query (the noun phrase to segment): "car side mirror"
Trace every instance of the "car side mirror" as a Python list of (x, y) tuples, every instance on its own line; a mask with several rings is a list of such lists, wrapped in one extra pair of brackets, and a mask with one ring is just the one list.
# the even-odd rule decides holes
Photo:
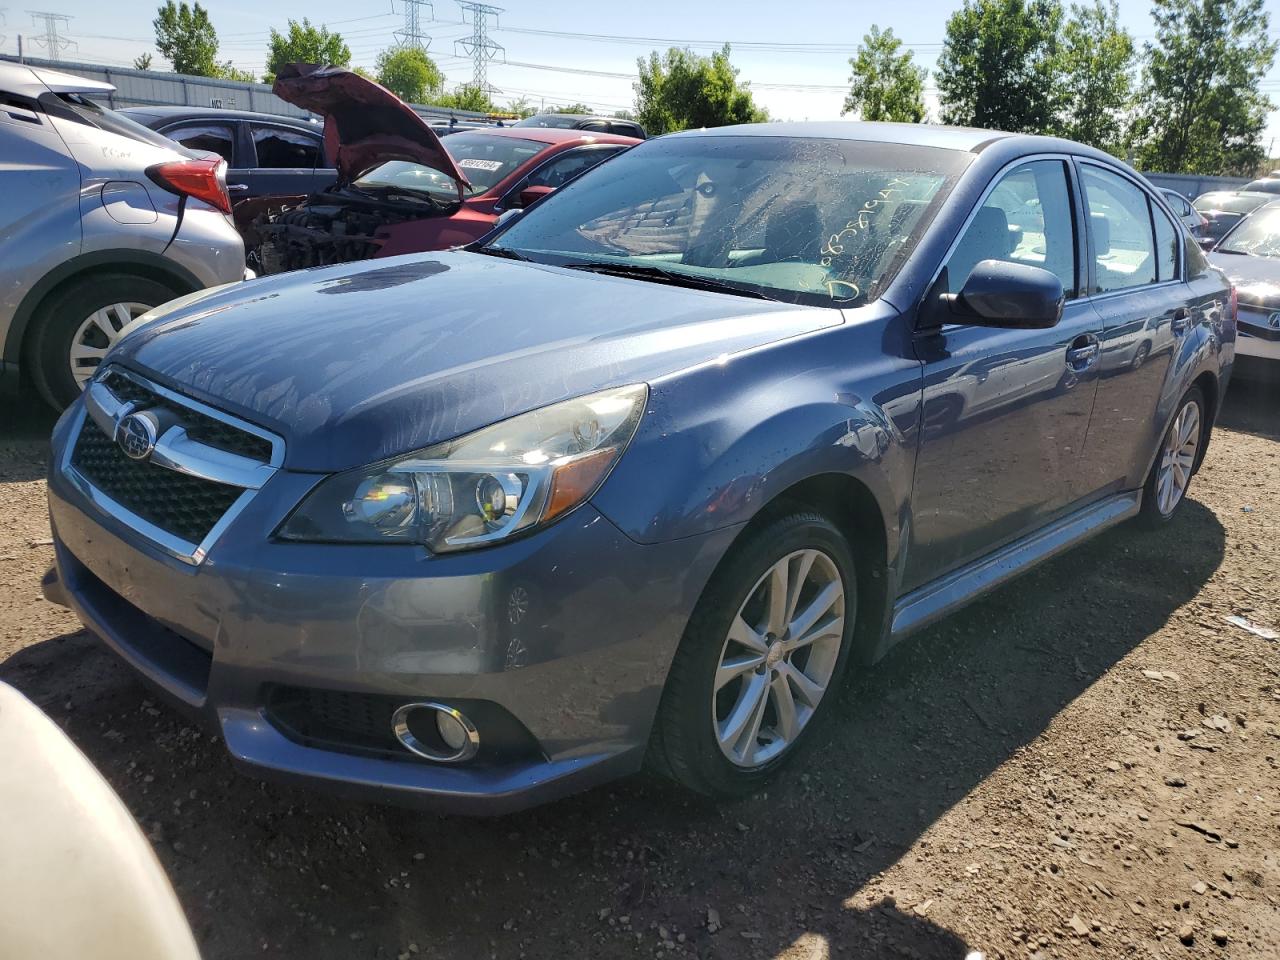
[(1030, 265), (987, 258), (974, 267), (959, 294), (947, 296), (956, 322), (984, 326), (1019, 329), (1042, 329), (1054, 327), (1061, 319), (1065, 297), (1060, 279), (1050, 271)]
[(542, 185), (535, 185), (524, 188), (518, 195), (518, 203), (511, 206), (522, 209), (530, 206), (550, 193), (554, 192), (555, 188), (550, 186)]

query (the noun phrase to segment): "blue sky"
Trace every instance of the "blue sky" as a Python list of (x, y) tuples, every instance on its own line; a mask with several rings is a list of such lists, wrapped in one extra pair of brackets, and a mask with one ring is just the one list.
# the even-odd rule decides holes
[[(726, 41), (735, 42), (733, 60), (772, 115), (781, 119), (831, 119), (839, 116), (848, 75), (847, 61), (872, 23), (890, 28), (914, 50), (919, 63), (931, 69), (940, 50), (946, 19), (959, 0), (898, 0), (886, 6), (801, 0), (765, 4), (756, 0), (710, 3), (649, 0), (641, 4), (571, 0), (498, 0), (504, 9), (491, 36), (505, 48), (506, 61), (490, 65), (489, 82), (500, 90), (498, 101), (524, 96), (537, 105), (580, 101), (609, 112), (632, 104), (631, 80), (638, 56), (679, 42), (706, 51)], [(344, 34), (358, 65), (372, 66), (379, 50), (394, 42), (393, 32), (404, 23), (403, 0), (374, 0), (362, 6), (340, 0), (254, 4), (243, 1), (208, 0), (207, 5), (221, 41), (220, 57), (258, 73), (263, 67), (268, 31), (304, 14)], [(41, 0), (39, 8), (72, 16), (65, 33), (77, 43), (63, 57), (126, 65), (139, 53), (151, 51), (156, 0), (117, 0), (109, 5), (76, 0)], [(470, 33), (455, 0), (436, 0), (420, 8), (425, 31), (432, 37), (431, 50), (452, 84), (470, 80), (471, 68), (454, 41)], [(38, 55), (27, 3), (0, 13), (1, 51), (15, 53), (17, 33), (27, 34), (27, 49)], [(1122, 24), (1141, 42), (1154, 34), (1147, 0), (1121, 0)], [(1280, 35), (1280, 0), (1268, 0), (1272, 35)], [(1265, 89), (1280, 102), (1280, 72), (1271, 75)], [(1268, 134), (1280, 143), (1280, 114), (1273, 113)], [(593, 34), (593, 38), (548, 35), (529, 31)], [(936, 102), (930, 92), (928, 100), (936, 116)]]

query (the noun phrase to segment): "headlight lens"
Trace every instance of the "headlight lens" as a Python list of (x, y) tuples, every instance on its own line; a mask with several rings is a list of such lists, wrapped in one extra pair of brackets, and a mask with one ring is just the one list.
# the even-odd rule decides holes
[(585, 501), (596, 489), (623, 452), (634, 433), (647, 399), (647, 386), (639, 384), (597, 393), (529, 412), (471, 434), (372, 468), (336, 475), (321, 483), (277, 531), (283, 539), (317, 542), (420, 543), (437, 553), (483, 546), (550, 522)]

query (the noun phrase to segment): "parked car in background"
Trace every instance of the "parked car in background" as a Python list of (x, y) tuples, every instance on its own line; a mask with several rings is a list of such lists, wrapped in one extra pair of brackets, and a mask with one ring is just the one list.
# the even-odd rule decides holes
[(322, 126), (309, 120), (237, 110), (181, 106), (147, 106), (121, 109), (120, 113), (192, 150), (216, 153), (227, 162), (227, 189), (237, 212), (237, 223), (246, 220), (238, 211), (244, 209), (255, 214), (260, 211), (243, 203), (254, 198), (302, 195), (323, 189), (336, 181), (337, 173), (325, 152)]
[(1272, 194), (1260, 192), (1224, 191), (1214, 191), (1199, 195), (1192, 205), (1207, 221), (1197, 239), (1203, 249), (1210, 249), (1242, 218), (1261, 205), (1275, 199)]
[(113, 86), (54, 71), (0, 61), (0, 361), (0, 379), (15, 385), (20, 372), (58, 409), (72, 402), (127, 323), (158, 305), (192, 291), (245, 278), (244, 244), (230, 222), (224, 162), (198, 155), (94, 101), (115, 90)]
[(563, 114), (550, 114), (537, 114), (514, 122), (510, 126), (522, 128), (571, 129), (600, 133), (607, 133), (639, 139), (647, 139), (647, 133), (637, 121), (595, 115)]
[(1201, 237), (1208, 222), (1207, 218), (1195, 210), (1191, 200), (1176, 191), (1161, 188), (1160, 192), (1173, 211), (1197, 240)]
[[(894, 642), (1069, 546), (1132, 517), (1157, 528), (1175, 521), (1205, 450), (1232, 368), (1236, 330), (1229, 288), (1143, 177), (1105, 153), (1065, 140), (911, 124), (750, 124), (660, 137), (633, 148), (510, 219), (470, 248), (272, 276), (162, 311), (123, 339), (53, 438), (49, 498), (57, 565), (44, 586), (148, 680), (219, 732), (238, 765), (254, 773), (468, 813), (502, 813), (651, 766), (695, 790), (724, 796), (755, 792), (813, 736), (850, 670), (880, 658)], [(1140, 337), (1151, 343), (1143, 363), (1130, 359)]]
[(445, 248), (474, 241), (490, 231), (503, 211), (524, 208), (592, 166), (639, 142), (635, 139), (574, 130), (491, 128), (452, 133), (442, 142), (430, 125), (395, 95), (367, 79), (341, 68), (303, 68), (281, 70), (274, 89), (281, 98), (325, 117), (325, 138), (339, 170), (336, 185), (262, 216), (245, 232), (252, 265), (264, 274), (321, 265)]
[(1209, 256), (1210, 261), (1224, 272), (1234, 285), (1239, 307), (1239, 336), (1236, 352), (1240, 357), (1272, 362), (1253, 366), (1244, 365), (1244, 369), (1273, 381), (1280, 380), (1280, 198), (1259, 207), (1242, 219), (1219, 242)]
[(1245, 185), (1242, 190), (1248, 192), (1257, 192), (1273, 194), (1280, 194), (1280, 177), (1274, 172), (1265, 177), (1253, 180)]

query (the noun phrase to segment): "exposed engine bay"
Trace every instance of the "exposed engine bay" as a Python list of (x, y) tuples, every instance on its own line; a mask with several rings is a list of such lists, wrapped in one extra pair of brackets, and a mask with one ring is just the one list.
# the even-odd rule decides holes
[(291, 270), (363, 260), (374, 256), (386, 240), (380, 235), (385, 227), (404, 222), (454, 214), (459, 203), (443, 201), (422, 193), (406, 193), (402, 191), (369, 191), (350, 186), (336, 186), (328, 190), (259, 215), (245, 232), (248, 265), (260, 275), (269, 275)]

